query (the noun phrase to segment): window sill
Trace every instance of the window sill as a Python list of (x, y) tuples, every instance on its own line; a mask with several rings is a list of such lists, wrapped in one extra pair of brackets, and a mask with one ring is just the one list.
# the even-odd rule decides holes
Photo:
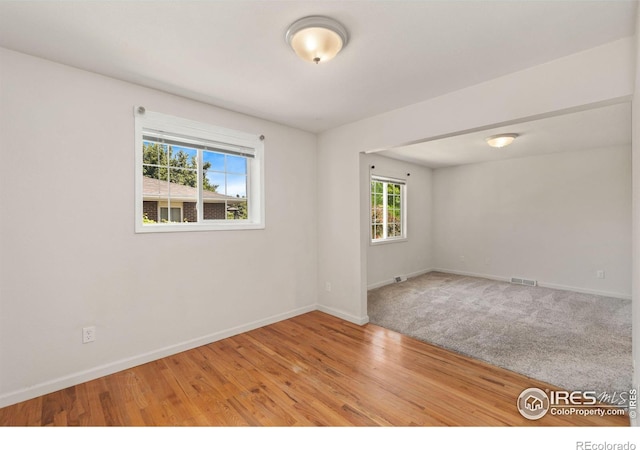
[(389, 244), (395, 243), (406, 242), (408, 241), (408, 238), (404, 237), (405, 238), (386, 239), (384, 240), (370, 241), (370, 246), (375, 246)]
[(264, 223), (243, 222), (241, 223), (196, 223), (171, 225), (165, 224), (137, 224), (135, 231), (137, 233), (152, 233), (175, 232), (213, 231), (226, 231), (249, 230), (255, 230), (264, 229), (265, 227)]

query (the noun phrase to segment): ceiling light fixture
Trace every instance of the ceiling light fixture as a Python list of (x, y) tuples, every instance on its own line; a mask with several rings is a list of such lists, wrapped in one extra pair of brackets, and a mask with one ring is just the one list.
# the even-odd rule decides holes
[(347, 44), (348, 36), (345, 27), (336, 21), (328, 17), (322, 16), (309, 16), (298, 20), (289, 27), (285, 35), (285, 38), (287, 42), (301, 59), (318, 64), (328, 61), (337, 55)]
[(505, 133), (507, 134), (502, 134), (491, 136), (486, 139), (487, 144), (495, 148), (501, 148), (510, 145), (514, 141), (518, 134), (514, 133)]

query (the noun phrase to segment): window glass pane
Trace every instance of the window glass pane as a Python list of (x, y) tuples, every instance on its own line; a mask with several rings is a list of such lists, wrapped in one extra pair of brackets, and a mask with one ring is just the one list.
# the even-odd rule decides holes
[[(383, 201), (383, 194), (381, 193), (377, 194), (375, 192), (372, 196), (372, 224), (383, 223), (384, 219), (383, 214), (384, 214)], [(372, 182), (373, 190), (382, 192), (382, 183), (376, 182)]]
[(236, 156), (232, 155), (226, 155), (226, 171), (230, 173), (239, 174), (247, 174), (247, 161), (245, 157)]
[(371, 218), (371, 223), (375, 223), (379, 221), (378, 217), (379, 209), (375, 207), (374, 202), (374, 198), (372, 195), (372, 199)]
[(189, 199), (189, 201), (196, 201), (198, 196), (197, 170), (187, 169), (179, 169), (169, 168), (170, 194), (169, 192), (170, 197), (178, 197), (182, 199)]
[(143, 140), (143, 164), (151, 164), (156, 162), (158, 157), (158, 153), (157, 149), (154, 144)]
[(143, 169), (142, 187), (143, 191), (143, 202), (142, 215), (143, 223), (148, 224), (158, 223), (159, 217), (159, 202), (168, 202), (169, 185), (167, 169), (163, 168), (163, 175), (157, 170), (150, 175), (145, 173), (145, 165)]
[(207, 221), (214, 220), (218, 221), (226, 219), (226, 202), (217, 200), (215, 201), (207, 201), (203, 205), (203, 220)]
[(390, 208), (391, 207), (394, 205), (394, 196), (392, 195), (388, 195), (387, 198), (387, 204)]
[(220, 185), (213, 182), (213, 180), (211, 176), (213, 174), (210, 172), (205, 172), (204, 171), (202, 180), (203, 186), (202, 185), (203, 191), (210, 192), (219, 192)]
[(232, 220), (242, 220), (248, 218), (247, 209), (247, 201), (229, 201), (227, 204), (227, 219)]
[(197, 169), (197, 150), (185, 147), (175, 146), (169, 146), (169, 166), (176, 168), (182, 168)]
[(247, 188), (247, 183), (245, 175), (241, 175), (227, 174), (226, 196), (227, 195), (238, 198), (246, 198)]
[(224, 172), (225, 170), (225, 155), (220, 153), (205, 150), (203, 153), (203, 170), (211, 170), (215, 171)]
[[(171, 207), (171, 222), (178, 222), (178, 223), (182, 221), (182, 212), (181, 208), (177, 207)], [(169, 207), (160, 207), (160, 221), (163, 223), (168, 223), (169, 221), (168, 217), (169, 217)]]
[(168, 172), (165, 167), (163, 173), (156, 171), (151, 174), (145, 171), (145, 167), (143, 165), (143, 194), (145, 198), (151, 196), (155, 199), (161, 196), (167, 197), (168, 193)]
[(402, 237), (401, 225), (399, 224), (393, 224), (392, 226), (391, 224), (391, 229), (389, 232), (389, 236), (392, 237), (398, 237), (396, 238)]
[(387, 228), (387, 236), (390, 237), (394, 237), (394, 229), (393, 225), (388, 225)]
[(210, 171), (205, 173), (206, 180), (204, 182), (205, 186), (209, 186), (209, 190), (222, 194), (226, 195), (226, 187), (225, 174), (218, 172), (212, 172)]
[(159, 179), (166, 179), (167, 168), (167, 147), (160, 144), (154, 144), (145, 142), (143, 150), (143, 176)]
[(383, 236), (383, 225), (375, 225), (373, 226), (374, 232), (374, 239), (381, 239)]
[(374, 211), (375, 217), (374, 223), (382, 223), (384, 222), (383, 211), (382, 207), (376, 207)]
[(383, 191), (383, 183), (374, 181), (372, 184), (373, 186), (372, 192), (379, 193), (381, 194)]

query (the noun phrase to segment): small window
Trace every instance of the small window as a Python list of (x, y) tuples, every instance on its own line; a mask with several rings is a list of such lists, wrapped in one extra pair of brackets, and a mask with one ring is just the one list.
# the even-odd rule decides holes
[(178, 118), (137, 108), (136, 113), (136, 232), (251, 229), (264, 228), (263, 151), (262, 137)]
[(377, 243), (388, 242), (406, 239), (406, 213), (405, 200), (406, 190), (405, 181), (375, 176), (371, 176), (371, 243)]
[(169, 218), (169, 207), (160, 207), (160, 216), (159, 220), (163, 223), (168, 222), (182, 222), (182, 207), (171, 207), (170, 209), (171, 213), (171, 217)]

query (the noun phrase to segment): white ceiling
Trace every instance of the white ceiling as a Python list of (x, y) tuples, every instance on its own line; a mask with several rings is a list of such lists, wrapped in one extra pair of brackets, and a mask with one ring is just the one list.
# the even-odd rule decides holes
[[(505, 126), (445, 138), (396, 148), (378, 152), (379, 155), (415, 163), (434, 168), (539, 155), (544, 154), (626, 146), (631, 147), (632, 128), (631, 121), (631, 106), (629, 102), (611, 105)], [(518, 137), (511, 145), (498, 149), (486, 145), (486, 137), (502, 133), (518, 133)]]
[[(4, 1), (0, 1), (0, 46), (154, 88), (306, 130), (317, 132), (437, 96), (634, 34), (635, 1), (414, 1), (242, 1)], [(283, 40), (287, 26), (301, 17), (316, 14), (332, 16), (348, 27), (350, 42), (337, 58), (326, 64), (315, 65), (299, 60)]]

